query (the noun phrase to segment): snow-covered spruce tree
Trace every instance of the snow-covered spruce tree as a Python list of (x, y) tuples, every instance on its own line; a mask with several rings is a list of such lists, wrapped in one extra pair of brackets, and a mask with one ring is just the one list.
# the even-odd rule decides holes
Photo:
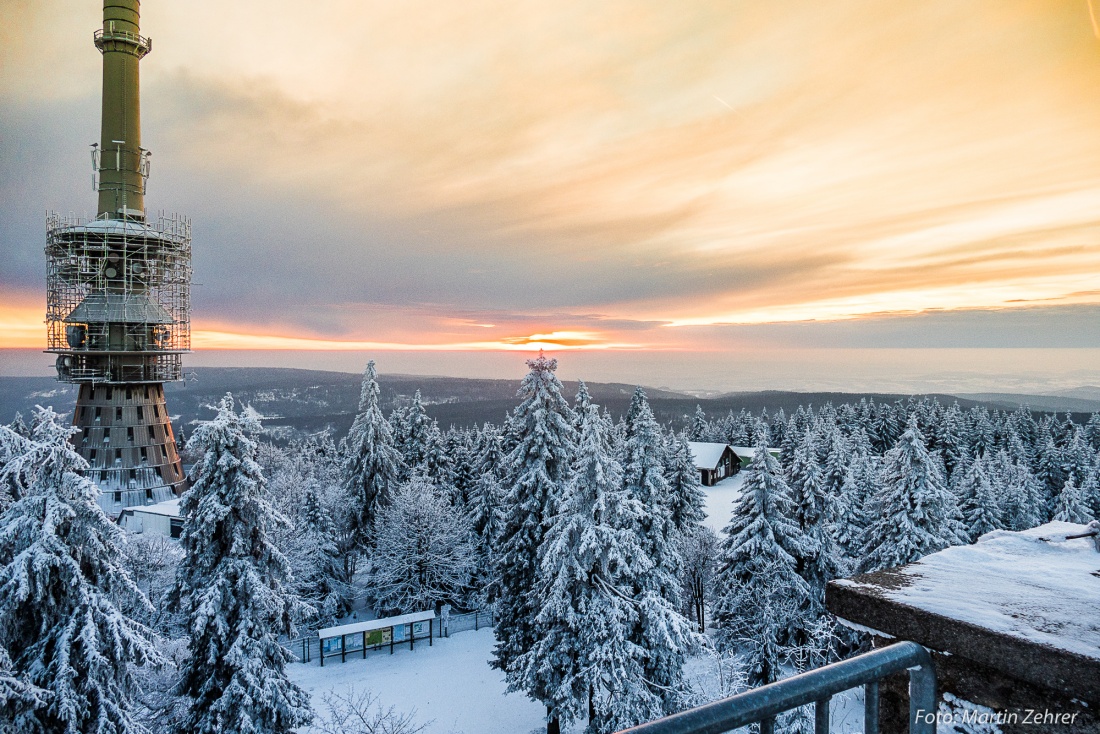
[(311, 627), (315, 628), (332, 624), (345, 610), (343, 600), (347, 593), (346, 585), (343, 581), (341, 564), (332, 525), (316, 491), (311, 488), (305, 494), (303, 502), (286, 548), (286, 553), (294, 580), (294, 589), (300, 599), (315, 611), (309, 617)]
[(400, 419), (394, 427), (394, 434), (396, 446), (403, 459), (403, 479), (408, 478), (425, 460), (428, 445), (431, 422), (424, 407), (420, 390), (417, 390), (409, 407), (397, 414)]
[(561, 394), (562, 386), (555, 374), (558, 360), (545, 358), (541, 351), (539, 357), (528, 361), (529, 372), (522, 381), (518, 394), (523, 398), (510, 419), (514, 447), (505, 460), (505, 486), (504, 513), (497, 567), (500, 595), (497, 607), (496, 645), (492, 665), (504, 671), (511, 682), (515, 681), (514, 663), (520, 655), (532, 649), (538, 640), (535, 621), (544, 601), (531, 591), (538, 588), (540, 575), (538, 553), (551, 517), (556, 514), (568, 475), (575, 444), (572, 412)]
[(1081, 487), (1091, 472), (1096, 459), (1096, 453), (1092, 448), (1087, 439), (1083, 430), (1080, 426), (1073, 426), (1071, 437), (1067, 442), (1062, 452), (1062, 466), (1064, 474), (1067, 478), (1072, 478), (1076, 487)]
[(793, 517), (801, 528), (805, 542), (802, 556), (798, 560), (798, 571), (811, 587), (815, 611), (823, 610), (825, 586), (828, 581), (841, 576), (843, 563), (840, 550), (828, 520), (838, 515), (837, 498), (828, 496), (825, 492), (824, 479), (809, 441), (798, 448), (788, 471), (787, 481), (794, 504)]
[[(371, 540), (370, 534), (377, 514), (386, 504), (404, 469), (401, 456), (394, 444), (394, 438), (390, 431), (390, 426), (383, 416), (379, 404), (379, 389), (376, 379), (375, 363), (371, 359), (364, 372), (359, 410), (347, 437), (344, 462), (344, 489), (349, 501), (356, 510), (353, 517), (353, 538), (360, 548), (369, 548)], [(351, 549), (341, 549), (347, 558), (353, 555)]]
[(470, 527), (465, 518), (445, 499), (437, 486), (426, 475), (418, 474), (395, 490), (389, 505), (382, 509), (377, 519), (376, 540), (372, 554), (369, 587), (379, 610), (385, 613), (408, 613), (432, 608), (438, 603), (455, 601), (467, 584), (475, 558)]
[(969, 541), (974, 542), (982, 535), (1002, 527), (1003, 511), (997, 498), (1006, 492), (1002, 486), (998, 492), (994, 485), (995, 479), (988, 470), (989, 460), (983, 457), (973, 461), (967, 469), (959, 488), (960, 506)]
[(147, 731), (134, 717), (132, 700), (136, 693), (132, 665), (161, 664), (153, 632), (120, 611), (131, 604), (149, 609), (149, 605), (122, 565), (123, 532), (99, 509), (97, 488), (81, 474), (89, 465), (74, 451), (68, 439), (76, 431), (50, 409), (38, 408), (34, 417), (32, 434), (28, 439), (0, 426), (0, 444), (8, 457), (3, 474), (19, 481), (19, 497), (3, 515), (0, 541), (0, 649), (14, 652), (11, 677), (20, 682), (7, 687), (41, 699), (28, 685), (50, 692), (43, 706), (23, 711), (17, 731), (68, 734), (99, 732), (134, 734)]
[(466, 510), (466, 518), (473, 534), (474, 551), (476, 558), (471, 576), (470, 583), (477, 603), (493, 603), (497, 596), (497, 557), (504, 518), (503, 491), (499, 481), (492, 472), (485, 472), (474, 486)]
[(700, 472), (696, 467), (686, 434), (675, 435), (671, 436), (666, 456), (667, 460), (666, 471), (669, 487), (671, 522), (680, 534), (692, 532), (696, 526), (705, 519), (705, 496), (700, 483)]
[(710, 431), (710, 427), (707, 420), (706, 415), (701, 406), (697, 404), (691, 423), (690, 430), (691, 440), (697, 442), (706, 441)]
[(644, 508), (623, 489), (621, 468), (612, 455), (596, 406), (585, 408), (573, 471), (558, 512), (550, 522), (540, 552), (541, 575), (535, 595), (543, 601), (534, 625), (539, 641), (516, 660), (513, 688), (523, 690), (548, 708), (547, 734), (557, 734), (562, 723), (568, 724), (588, 713), (591, 734), (607, 734), (662, 715), (661, 699), (647, 685), (642, 661), (648, 652), (629, 639), (639, 617), (632, 597), (637, 575), (647, 573), (650, 563), (634, 532)]
[(637, 387), (626, 420), (626, 440), (624, 448), (623, 479), (625, 492), (640, 503), (641, 509), (635, 529), (641, 547), (652, 563), (647, 572), (636, 574), (634, 581), (639, 614), (632, 640), (647, 653), (643, 661), (646, 680), (662, 701), (666, 713), (672, 713), (680, 708), (686, 688), (682, 670), (687, 654), (694, 645), (689, 623), (677, 612), (682, 606), (679, 577), (683, 562), (679, 554), (680, 533), (672, 519), (672, 501), (669, 484), (664, 474), (664, 436), (653, 415), (643, 390)]
[(683, 560), (683, 569), (681, 573), (682, 601), (685, 616), (694, 623), (696, 631), (704, 632), (706, 628), (706, 606), (712, 596), (714, 576), (719, 553), (719, 540), (717, 534), (709, 527), (697, 525), (682, 535), (680, 543), (680, 554)]
[(1091, 509), (1071, 476), (1067, 478), (1061, 491), (1055, 500), (1053, 520), (1073, 523), (1086, 524), (1093, 520)]
[(454, 477), (454, 461), (448, 450), (447, 443), (436, 421), (432, 420), (429, 425), (425, 442), (422, 462), (414, 469), (429, 476), (437, 485), (447, 500), (453, 504), (460, 504), (455, 496)]
[(282, 734), (309, 723), (312, 718), (308, 696), (286, 677), (285, 666), (292, 656), (276, 641), (279, 633), (293, 634), (293, 623), (299, 603), (289, 589), (289, 563), (268, 537), (273, 526), (288, 523), (265, 499), (265, 479), (254, 457), (257, 445), (249, 436), (261, 427), (247, 412), (235, 413), (233, 397), (227, 395), (219, 401), (217, 417), (194, 428), (187, 449), (199, 458), (191, 473), (191, 487), (179, 504), (184, 523), (180, 543), (186, 555), (178, 570), (171, 601), (186, 615), (190, 655), (181, 669), (178, 693), (187, 699), (187, 709), (177, 727), (180, 734), (222, 734), (229, 731), (245, 734)]
[(12, 663), (8, 653), (0, 646), (0, 734), (16, 734), (20, 732), (33, 732), (39, 730), (39, 724), (33, 717), (34, 710), (45, 706), (50, 694), (46, 691), (29, 684), (14, 674)]
[(872, 571), (906, 564), (951, 545), (966, 542), (966, 531), (961, 522), (956, 499), (946, 486), (940, 463), (927, 451), (914, 415), (895, 446), (885, 455), (881, 478), (881, 485), (869, 504), (870, 523), (863, 536), (864, 553), (861, 565), (862, 571)]
[[(728, 647), (738, 643), (745, 630), (756, 624), (754, 606), (744, 604), (744, 599), (754, 599), (763, 604), (779, 593), (791, 596), (788, 606), (803, 613), (809, 606), (812, 593), (809, 585), (797, 572), (799, 561), (811, 552), (809, 544), (797, 522), (793, 519), (795, 508), (777, 460), (769, 453), (762, 430), (758, 434), (752, 463), (745, 470), (746, 475), (740, 496), (735, 501), (731, 520), (724, 530), (726, 537), (722, 542), (716, 585), (715, 620), (719, 629), (719, 642)], [(784, 625), (791, 624), (794, 614), (784, 614)]]

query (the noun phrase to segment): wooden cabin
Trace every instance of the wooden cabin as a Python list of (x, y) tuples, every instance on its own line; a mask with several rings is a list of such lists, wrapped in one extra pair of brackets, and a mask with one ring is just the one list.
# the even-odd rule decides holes
[(723, 443), (701, 442), (688, 442), (696, 467), (700, 472), (700, 481), (703, 486), (714, 486), (719, 482), (739, 472), (741, 467), (741, 459), (730, 445)]

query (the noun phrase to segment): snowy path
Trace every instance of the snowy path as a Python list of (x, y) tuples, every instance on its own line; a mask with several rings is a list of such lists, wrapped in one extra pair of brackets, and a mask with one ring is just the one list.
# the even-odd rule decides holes
[(505, 694), (503, 675), (488, 664), (495, 641), (492, 629), (458, 633), (431, 646), (418, 643), (415, 650), (399, 649), (392, 656), (386, 651), (369, 653), (365, 660), (359, 657), (341, 663), (337, 660), (327, 661), (323, 669), (317, 663), (288, 665), (289, 676), (312, 696), (315, 712), (324, 713), (323, 694), (333, 689), (339, 692), (352, 688), (366, 688), (377, 694), (384, 709), (392, 705), (400, 712), (416, 711), (416, 720), (421, 723), (433, 721), (424, 734), (525, 734), (545, 731), (544, 709), (520, 693)]
[(706, 497), (705, 509), (707, 516), (703, 524), (720, 534), (723, 527), (727, 525), (732, 517), (733, 503), (740, 494), (745, 475), (744, 470), (734, 476), (723, 480), (713, 487), (701, 487)]

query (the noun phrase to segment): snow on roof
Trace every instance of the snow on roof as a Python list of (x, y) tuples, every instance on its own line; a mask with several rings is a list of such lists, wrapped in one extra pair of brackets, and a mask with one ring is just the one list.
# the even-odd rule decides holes
[(169, 516), (170, 517), (181, 517), (179, 508), (180, 500), (181, 499), (177, 498), (150, 505), (125, 508), (125, 511), (129, 511), (135, 513), (142, 513)]
[[(739, 457), (751, 459), (755, 452), (755, 448), (746, 446), (731, 446), (732, 449)], [(774, 455), (777, 455), (781, 453), (781, 449), (776, 447), (769, 447), (768, 451)]]
[(322, 639), (337, 637), (344, 635), (389, 628), (395, 626), (434, 619), (436, 615), (433, 610), (424, 611), (366, 621), (320, 629), (317, 635)]
[(1100, 599), (1100, 558), (1090, 538), (1065, 540), (1065, 536), (1086, 531), (1083, 525), (1053, 522), (1020, 533), (1000, 530), (983, 535), (975, 545), (950, 547), (892, 572), (899, 584), (868, 584), (846, 579), (832, 582), (848, 586), (873, 588), (878, 596), (941, 616), (974, 624), (993, 631), (1100, 660), (1100, 617), (1095, 613)]
[(728, 444), (723, 443), (701, 442), (689, 442), (689, 448), (693, 456), (696, 468), (712, 470), (716, 468)]

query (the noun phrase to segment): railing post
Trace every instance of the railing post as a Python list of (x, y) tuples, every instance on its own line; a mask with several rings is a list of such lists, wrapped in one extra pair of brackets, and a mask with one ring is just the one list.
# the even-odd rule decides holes
[(815, 734), (830, 734), (830, 697), (826, 697), (815, 702)]
[(864, 689), (864, 696), (865, 700), (864, 711), (864, 728), (865, 734), (879, 734), (880, 730), (879, 725), (879, 685), (877, 681), (866, 683)]
[(910, 707), (910, 734), (936, 734), (936, 715), (937, 711), (935, 674), (931, 666), (926, 664), (909, 669), (910, 679), (909, 689)]

